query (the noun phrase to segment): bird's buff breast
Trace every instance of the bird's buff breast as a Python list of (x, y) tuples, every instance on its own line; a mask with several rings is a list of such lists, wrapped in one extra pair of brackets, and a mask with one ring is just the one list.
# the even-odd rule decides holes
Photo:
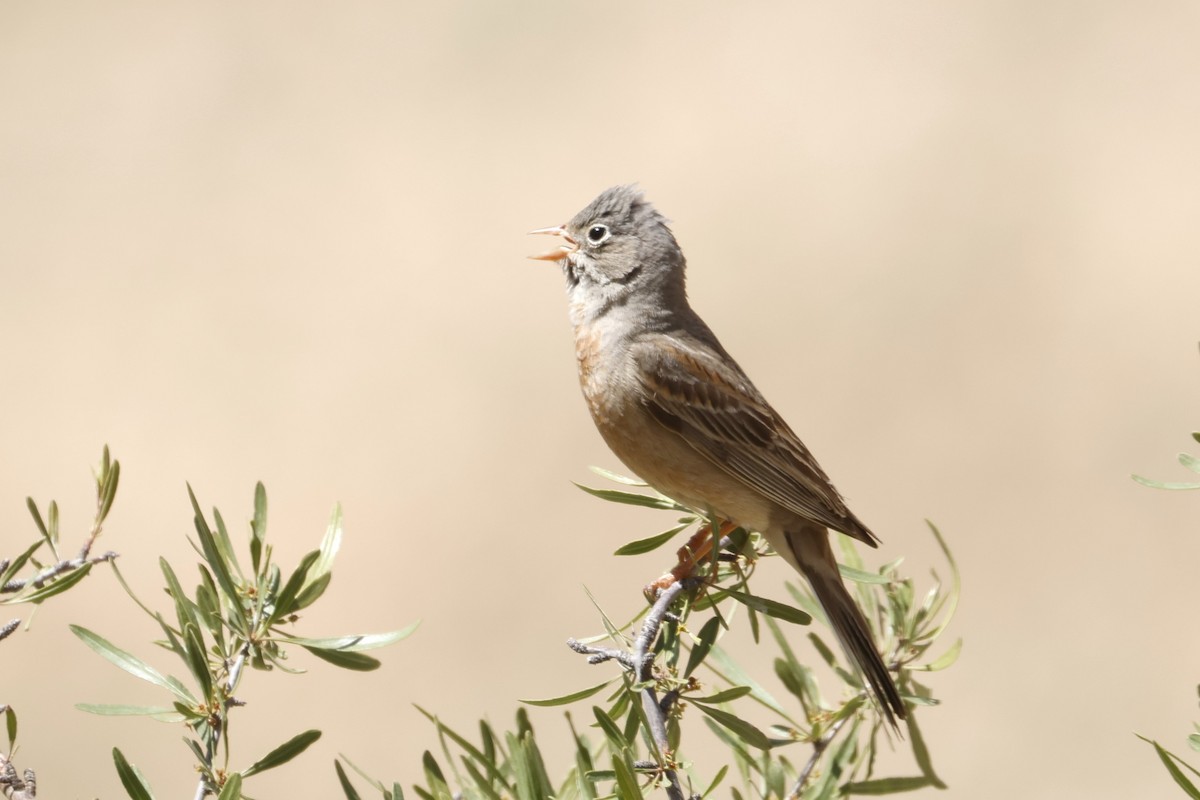
[(645, 408), (642, 387), (631, 359), (623, 355), (614, 358), (615, 352), (602, 353), (600, 332), (576, 330), (576, 351), (581, 389), (596, 427), (612, 451), (627, 467), (660, 492), (704, 515), (710, 511), (751, 529), (762, 531), (768, 527), (771, 504), (696, 451), (678, 434), (659, 423)]

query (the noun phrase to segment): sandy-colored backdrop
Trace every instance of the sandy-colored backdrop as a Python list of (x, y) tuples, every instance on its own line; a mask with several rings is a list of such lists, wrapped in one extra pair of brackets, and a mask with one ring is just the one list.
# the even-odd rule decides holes
[[(654, 513), (606, 506), (571, 488), (592, 463), (616, 468), (579, 400), (559, 273), (523, 256), (545, 245), (522, 234), (564, 220), (609, 184), (637, 180), (671, 219), (690, 259), (692, 300), (874, 528), (917, 575), (940, 563), (921, 519), (936, 519), (960, 557), (966, 594), (953, 632), (967, 640), (959, 666), (930, 680), (945, 705), (921, 714), (927, 740), (954, 798), (1178, 797), (1138, 730), (1185, 751), (1200, 673), (1196, 612), (1200, 498), (1138, 488), (1128, 474), (1186, 478), (1172, 457), (1200, 422), (1200, 14), (1195, 2), (511, 3), (13, 2), (0, 5), (0, 551), (9, 555), (33, 535), (23, 498), (60, 499), (68, 538), (81, 536), (89, 516), (90, 468), (107, 442), (124, 464), (124, 482), (104, 540), (143, 595), (156, 600), (160, 554), (191, 576), (185, 480), (244, 531), (256, 479), (270, 490), (272, 535), (286, 563), (316, 544), (335, 500), (345, 504), (348, 536), (328, 600), (304, 621), (311, 634), (424, 625), (365, 677), (298, 656), (306, 677), (249, 675), (235, 747), (247, 762), (287, 735), (318, 725), (326, 736), (304, 760), (248, 784), (256, 798), (334, 797), (336, 751), (383, 777), (412, 781), (434, 736), (413, 701), (468, 729), (481, 713), (507, 724), (518, 698), (571, 690), (600, 680), (562, 641), (600, 628), (582, 584), (622, 617), (666, 558), (611, 559), (614, 546), (665, 527)], [(76, 701), (156, 703), (162, 697), (87, 651), (65, 628), (76, 621), (144, 654), (154, 632), (103, 570), (0, 646), (0, 698), (21, 711), (22, 764), (36, 766), (47, 798), (123, 797), (108, 754), (118, 744), (167, 797), (191, 796), (194, 779), (178, 735), (145, 720), (95, 718), (72, 710)], [(558, 710), (533, 712), (547, 740), (563, 729)], [(762, 586), (787, 575), (771, 563)]]

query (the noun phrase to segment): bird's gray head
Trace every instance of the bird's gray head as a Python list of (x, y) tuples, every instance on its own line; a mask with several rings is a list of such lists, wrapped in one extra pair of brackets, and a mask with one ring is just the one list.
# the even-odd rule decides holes
[(566, 242), (557, 249), (532, 258), (558, 261), (563, 269), (572, 303), (572, 313), (594, 318), (632, 301), (640, 307), (674, 308), (681, 302), (686, 305), (684, 286), (684, 257), (665, 220), (634, 186), (618, 186), (605, 190), (565, 225), (533, 231), (561, 236)]

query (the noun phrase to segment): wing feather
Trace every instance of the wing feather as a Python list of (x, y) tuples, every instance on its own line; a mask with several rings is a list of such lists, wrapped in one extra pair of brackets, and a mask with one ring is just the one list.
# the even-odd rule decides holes
[(677, 334), (649, 344), (634, 345), (633, 354), (645, 390), (648, 411), (662, 424), (682, 436), (700, 454), (755, 491), (796, 514), (842, 532), (874, 546), (878, 539), (854, 516), (813, 456), (781, 417), (770, 406), (732, 359), (722, 352)]

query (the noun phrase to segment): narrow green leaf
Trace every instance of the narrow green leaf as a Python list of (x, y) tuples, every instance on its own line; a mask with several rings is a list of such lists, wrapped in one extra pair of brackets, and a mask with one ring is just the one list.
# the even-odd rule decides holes
[(197, 760), (198, 764), (204, 764), (210, 759), (205, 753), (202, 745), (192, 738), (184, 737), (183, 740)]
[(242, 772), (246, 778), (286, 763), (302, 753), (322, 736), (321, 731), (314, 729), (310, 729), (293, 737), (271, 751), (265, 756)]
[(856, 795), (884, 795), (911, 791), (933, 785), (927, 777), (919, 776), (915, 777), (897, 777), (848, 783), (845, 790), (847, 794)]
[(1162, 482), (1146, 478), (1136, 474), (1130, 476), (1136, 482), (1147, 487), (1173, 491), (1180, 490), (1192, 490), (1200, 488), (1200, 483), (1184, 482)]
[(144, 603), (140, 599), (132, 589), (120, 571), (116, 560), (111, 560), (109, 564), (120, 585), (126, 593), (141, 610), (153, 619), (158, 620), (160, 615), (151, 609)]
[(644, 795), (638, 782), (627, 752), (618, 752), (612, 754), (612, 761), (616, 779), (617, 795), (621, 800), (643, 800)]
[(69, 629), (87, 645), (107, 660), (134, 676), (173, 692), (185, 702), (189, 702), (192, 698), (186, 694), (180, 694), (167, 678), (152, 667), (126, 651), (122, 650), (88, 629), (72, 624)]
[(178, 629), (181, 633), (185, 625), (189, 622), (199, 627), (200, 623), (194, 606), (183, 590), (181, 585), (169, 562), (164, 558), (160, 557), (159, 562), (161, 570), (167, 583), (167, 589), (173, 600), (176, 608), (176, 614), (179, 625)]
[(201, 709), (195, 706), (189, 706), (177, 701), (173, 703), (173, 707), (178, 716), (184, 720), (190, 722), (199, 722), (207, 719), (207, 713), (202, 713)]
[(800, 625), (807, 625), (811, 623), (812, 617), (804, 611), (783, 603), (758, 596), (742, 593), (729, 589), (724, 589), (726, 594), (751, 609), (787, 622)]
[(471, 759), (464, 757), (460, 757), (464, 768), (475, 785), (476, 789), (481, 792), (490, 800), (505, 800), (493, 787), (492, 783), (475, 764)]
[(653, 551), (669, 541), (680, 532), (689, 527), (690, 523), (676, 526), (661, 533), (647, 538), (630, 542), (614, 551), (614, 555), (621, 556), (638, 555)]
[(440, 719), (419, 705), (414, 704), (415, 708), (424, 716), (437, 727), (439, 734), (443, 734), (454, 742), (487, 770), (492, 780), (504, 783), (505, 779), (496, 766), (496, 755), (490, 730), (485, 721), (480, 720), (481, 735), (485, 744), (483, 750), (476, 747), (461, 735), (440, 721)]
[(215, 586), (203, 580), (196, 588), (195, 593), (196, 600), (194, 604), (189, 600), (186, 605), (196, 614), (194, 622), (202, 630), (206, 629), (213, 638), (219, 652), (226, 652), (225, 643), (226, 625), (222, 612), (220, 599)]
[(567, 705), (594, 695), (604, 688), (611, 684), (613, 679), (610, 679), (595, 686), (583, 689), (573, 693), (553, 698), (536, 700), (526, 699), (518, 701), (531, 706), (544, 707)]
[(796, 726), (795, 722), (784, 708), (775, 700), (771, 694), (739, 666), (718, 644), (712, 648), (710, 659), (706, 663), (707, 667), (733, 685), (742, 685), (752, 687), (751, 697)]
[(240, 584), (245, 582), (243, 574), (236, 556), (236, 552), (220, 511), (213, 507), (213, 518), (216, 525), (214, 540), (224, 563), (230, 567), (241, 579)]
[(947, 788), (945, 783), (937, 776), (933, 768), (927, 747), (916, 721), (916, 714), (909, 714), (907, 720), (907, 728), (910, 736), (914, 758), (924, 777), (928, 780), (930, 785), (943, 789)]
[(120, 464), (115, 460), (107, 471), (102, 489), (103, 489), (97, 514), (97, 521), (102, 522), (107, 518), (114, 500), (119, 482), (120, 470)]
[(715, 721), (728, 729), (744, 742), (753, 747), (764, 750), (770, 749), (771, 745), (769, 738), (759, 729), (750, 723), (730, 713), (714, 708), (697, 704), (696, 707)]
[(795, 603), (815, 620), (824, 625), (828, 625), (827, 617), (823, 609), (806, 587), (801, 587), (790, 581), (785, 581), (785, 587)]
[(302, 558), (299, 564), (275, 599), (275, 607), (272, 613), (272, 621), (285, 617), (294, 610), (295, 600), (299, 592), (306, 582), (309, 570), (318, 559), (320, 555), (319, 551), (311, 551)]
[(799, 699), (805, 710), (805, 717), (809, 716), (814, 708), (820, 705), (820, 694), (811, 670), (798, 660), (791, 645), (777, 622), (768, 618), (767, 624), (783, 657), (775, 660), (774, 665), (776, 674), (791, 693)]
[(687, 509), (671, 500), (659, 497), (610, 489), (598, 489), (575, 483), (577, 487), (585, 492), (601, 499), (616, 503), (657, 509), (687, 511)]
[(26, 503), (27, 507), (41, 535), (47, 544), (53, 544), (50, 537), (47, 527), (35, 502), (32, 497), (26, 497)]
[[(609, 638), (615, 641), (621, 641), (620, 631), (597, 601), (586, 585), (583, 586), (584, 590), (589, 600), (600, 614), (602, 623)], [(586, 639), (582, 642), (586, 644), (603, 639), (602, 635), (590, 639)]]
[(113, 704), (100, 704), (78, 703), (74, 707), (84, 712), (102, 716), (149, 716), (164, 722), (180, 722), (185, 719), (184, 715), (179, 713), (174, 707), (159, 707)]
[[(1200, 789), (1182, 772), (1176, 762), (1178, 758), (1161, 747), (1156, 741), (1143, 737), (1139, 734), (1134, 734), (1153, 746), (1162, 763), (1178, 786), (1190, 797), (1194, 800), (1200, 800)], [(1179, 761), (1186, 766), (1185, 762)]]
[(214, 535), (207, 522), (189, 483), (187, 488), (194, 515), (194, 523), (200, 542), (201, 553), (222, 591), (235, 608), (241, 608), (241, 597), (230, 572), (228, 564), (221, 555)]
[(93, 563), (85, 563), (83, 566), (61, 577), (57, 578), (52, 582), (33, 592), (19, 597), (19, 602), (38, 604), (53, 596), (64, 592), (83, 580), (93, 567)]
[(939, 529), (931, 521), (925, 520), (946, 559), (951, 571), (951, 587), (947, 595), (945, 608), (940, 622), (927, 634), (927, 638), (931, 640), (936, 638), (944, 632), (955, 615), (961, 590), (961, 577), (955, 560)]
[(338, 755), (345, 763), (374, 788), (382, 794), (386, 794), (387, 791), (382, 782), (373, 778), (344, 754), (339, 752)]
[[(632, 745), (636, 740), (639, 728), (641, 725), (645, 730), (649, 730), (647, 719), (646, 721), (643, 705), (635, 700), (630, 704), (632, 708), (625, 718), (623, 733), (623, 737), (626, 742)], [(631, 692), (626, 695), (633, 697)], [(655, 754), (658, 755), (656, 750)]]
[(235, 772), (228, 775), (219, 795), (216, 800), (241, 800), (242, 796), (241, 792), (242, 780), (242, 774)]
[(484, 759), (483, 763), (494, 765), (497, 761), (497, 753), (502, 751), (498, 741), (489, 723), (485, 720), (481, 719), (479, 723), (481, 747), (480, 748), (484, 755)]
[(314, 580), (311, 579), (312, 570), (310, 568), (309, 575), (310, 579), (296, 597), (292, 611), (297, 612), (309, 607), (321, 597), (331, 583), (332, 573), (327, 573)]
[(752, 689), (748, 686), (737, 686), (706, 697), (687, 697), (694, 703), (706, 703), (712, 705), (726, 703), (751, 693)]
[(8, 744), (7, 752), (10, 754), (14, 752), (18, 731), (18, 720), (14, 709), (9, 705), (5, 705), (4, 709), (6, 729)]
[(16, 576), (34, 554), (45, 542), (44, 540), (38, 540), (31, 545), (23, 552), (9, 563), (8, 567), (0, 572), (0, 586), (6, 584)]
[(684, 673), (684, 677), (689, 677), (705, 658), (717, 640), (719, 634), (721, 621), (719, 617), (715, 616), (705, 622), (696, 636), (696, 640), (691, 649)]
[(627, 747), (630, 742), (625, 736), (620, 727), (604, 710), (597, 706), (593, 706), (593, 712), (598, 725), (608, 740), (614, 752), (618, 752)]
[(648, 484), (636, 478), (630, 477), (596, 466), (590, 466), (589, 469), (596, 474), (607, 479), (620, 484), (638, 487), (648, 487)]
[[(565, 715), (575, 746), (575, 768), (574, 775), (576, 787), (579, 794), (584, 800), (596, 800), (597, 794), (595, 783), (589, 776), (594, 767), (594, 763), (588, 742), (577, 733), (572, 716), (568, 711)], [(564, 796), (568, 794), (565, 785), (563, 790), (559, 792), (559, 796)]]
[(133, 800), (154, 800), (154, 795), (143, 777), (138, 770), (127, 761), (119, 749), (114, 747), (112, 753), (118, 775), (129, 797)]
[(749, 781), (751, 768), (756, 772), (761, 772), (760, 763), (761, 759), (751, 755), (749, 751), (745, 749), (741, 740), (733, 735), (726, 729), (711, 719), (706, 718), (704, 722), (711, 732), (734, 754), (739, 771), (745, 781)]
[(535, 778), (530, 769), (529, 762), (523, 756), (519, 735), (511, 732), (505, 732), (505, 739), (510, 755), (507, 766), (511, 769), (513, 777), (513, 789), (516, 800), (543, 800), (539, 797)]
[(214, 698), (213, 687), (213, 679), (210, 670), (203, 638), (197, 626), (189, 622), (185, 625), (183, 640), (188, 666), (200, 689), (203, 698), (208, 699)]
[(847, 679), (847, 682), (852, 686), (858, 687), (862, 684), (847, 672), (845, 668), (840, 665), (833, 649), (828, 646), (821, 637), (814, 633), (809, 633), (808, 638), (815, 648), (822, 659), (825, 663), (836, 671), (841, 676)]
[(361, 653), (312, 647), (304, 647), (313, 655), (336, 666), (354, 671), (373, 671), (381, 666), (381, 662), (377, 659), (365, 655)]
[[(533, 781), (534, 794), (531, 800), (539, 800), (554, 796), (554, 787), (549, 778), (540, 749), (537, 744), (535, 735), (531, 727), (527, 727), (520, 737), (520, 751), (514, 754), (514, 758), (523, 762), (525, 771), (529, 774)], [(524, 709), (518, 709), (518, 717), (524, 716)]]
[(723, 765), (705, 790), (701, 796), (701, 800), (705, 800), (720, 784), (728, 772), (728, 765)]
[(47, 527), (48, 526), (49, 541), (52, 548), (58, 543), (60, 536), (60, 515), (56, 500), (51, 500), (48, 507)]
[(963, 641), (960, 637), (945, 653), (933, 661), (927, 664), (918, 666), (911, 666), (907, 669), (932, 672), (942, 670), (948, 668), (956, 662), (961, 652)]
[(335, 769), (340, 785), (347, 800), (361, 800), (361, 796), (357, 792), (339, 761), (335, 760)]
[(343, 536), (343, 516), (340, 504), (335, 504), (326, 532), (323, 537), (319, 548), (320, 556), (318, 560), (309, 571), (309, 582), (315, 582), (329, 575), (332, 569), (337, 554), (340, 548)]
[(322, 638), (310, 638), (290, 636), (279, 636), (278, 640), (306, 647), (347, 652), (375, 649), (390, 645), (405, 639), (417, 629), (419, 624), (419, 620), (400, 630), (376, 634), (364, 634)]
[(256, 575), (260, 574), (261, 558), (263, 548), (265, 543), (267, 526), (267, 498), (264, 484), (260, 481), (256, 483), (254, 502), (254, 514), (251, 525), (251, 540), (250, 545), (252, 565), (253, 570)]
[(867, 571), (848, 566), (844, 564), (838, 564), (839, 570), (842, 577), (853, 582), (862, 584), (885, 585), (891, 583), (892, 579), (888, 576)]
[(422, 761), (427, 784), (431, 791), (433, 797), (437, 800), (454, 800), (443, 774), (432, 753), (427, 750), (423, 754)]
[(1177, 456), (1181, 464), (1190, 470), (1194, 472), (1200, 473), (1200, 459), (1186, 453), (1181, 453)]

